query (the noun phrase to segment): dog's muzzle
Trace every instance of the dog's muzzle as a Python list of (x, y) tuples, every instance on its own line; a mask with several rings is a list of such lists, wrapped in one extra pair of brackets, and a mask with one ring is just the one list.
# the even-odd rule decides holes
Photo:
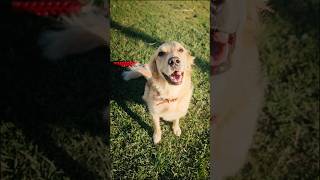
[(176, 85), (180, 85), (182, 83), (183, 79), (184, 73), (182, 69), (182, 64), (180, 59), (179, 58), (179, 57), (174, 56), (168, 59), (168, 64), (170, 68), (173, 72), (169, 75), (162, 73), (165, 78), (169, 84)]
[(164, 73), (162, 73), (165, 78), (169, 84), (174, 85), (178, 85), (182, 84), (183, 79), (184, 75), (184, 72), (180, 71), (174, 71), (172, 74), (168, 75), (167, 75)]
[(211, 51), (211, 56), (213, 60), (212, 68), (212, 72), (214, 75), (222, 73), (230, 69), (231, 65), (230, 58), (230, 54), (232, 53), (235, 46), (236, 40), (236, 33), (227, 33), (221, 32), (215, 29), (213, 30), (212, 28), (211, 39), (211, 47), (213, 47), (213, 51)]

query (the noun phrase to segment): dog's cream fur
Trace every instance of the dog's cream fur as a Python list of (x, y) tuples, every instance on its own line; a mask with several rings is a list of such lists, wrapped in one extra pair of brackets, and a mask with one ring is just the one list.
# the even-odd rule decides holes
[[(148, 81), (145, 86), (144, 94), (142, 98), (146, 102), (149, 111), (152, 116), (154, 127), (154, 131), (153, 140), (155, 144), (159, 143), (161, 139), (160, 119), (173, 122), (172, 128), (175, 135), (180, 136), (181, 132), (179, 125), (179, 119), (187, 114), (187, 112), (192, 95), (193, 87), (191, 80), (191, 68), (194, 59), (184, 47), (180, 43), (174, 42), (168, 42), (163, 44), (158, 48), (148, 64), (143, 67), (143, 66), (132, 68), (132, 71), (126, 72), (123, 75), (125, 80), (136, 78), (140, 75), (144, 75)], [(171, 84), (164, 76), (164, 74), (170, 76), (175, 70), (167, 63), (170, 57), (178, 57), (180, 61), (180, 67), (179, 71), (183, 72), (183, 78), (181, 84), (177, 85)], [(165, 55), (159, 56), (159, 52), (165, 52)], [(183, 52), (179, 52), (179, 50), (183, 49)], [(169, 103), (170, 99), (174, 101), (170, 102)]]
[(219, 22), (218, 24), (226, 24), (226, 27), (237, 27), (236, 30), (237, 37), (234, 49), (229, 58), (233, 64), (229, 70), (222, 74), (212, 76), (212, 95), (213, 111), (217, 118), (212, 122), (211, 141), (211, 172), (213, 179), (218, 180), (224, 179), (229, 176), (235, 175), (245, 163), (247, 159), (247, 154), (252, 141), (255, 130), (256, 123), (263, 104), (265, 82), (261, 72), (257, 45), (258, 15), (256, 9), (259, 4), (253, 0), (241, 0), (240, 4), (244, 4), (244, 7), (237, 6), (238, 2), (232, 2), (240, 0), (226, 0), (226, 4), (230, 10), (228, 13), (229, 17), (237, 17), (236, 25), (228, 25), (234, 21)]

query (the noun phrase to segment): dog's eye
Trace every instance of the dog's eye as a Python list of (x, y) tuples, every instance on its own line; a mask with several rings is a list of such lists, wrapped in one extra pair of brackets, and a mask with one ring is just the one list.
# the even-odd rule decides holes
[(166, 52), (160, 51), (158, 54), (158, 56), (163, 56), (165, 53)]
[(178, 51), (179, 52), (181, 53), (184, 52), (183, 48), (179, 48)]

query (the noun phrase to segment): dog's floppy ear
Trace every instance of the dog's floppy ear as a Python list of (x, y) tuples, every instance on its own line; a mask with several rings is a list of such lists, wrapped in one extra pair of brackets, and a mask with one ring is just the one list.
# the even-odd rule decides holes
[(192, 56), (189, 50), (187, 57), (188, 64), (188, 68), (191, 69), (191, 66), (194, 65), (194, 61), (195, 57)]
[(147, 65), (149, 69), (152, 73), (153, 78), (154, 77), (157, 77), (159, 75), (156, 62), (157, 54), (153, 54), (155, 55), (151, 56), (149, 63)]

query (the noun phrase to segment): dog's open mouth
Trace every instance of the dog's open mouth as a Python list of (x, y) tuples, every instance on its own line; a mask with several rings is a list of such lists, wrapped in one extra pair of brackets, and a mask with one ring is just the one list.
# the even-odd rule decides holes
[(169, 76), (163, 73), (164, 76), (169, 83), (175, 85), (180, 85), (182, 82), (184, 74), (184, 72), (180, 71), (175, 71)]
[(225, 71), (222, 69), (225, 69), (228, 63), (229, 57), (229, 55), (233, 49), (235, 45), (236, 35), (236, 33), (228, 33), (220, 32), (217, 30), (212, 30), (213, 32), (211, 36), (212, 39), (211, 40), (213, 49), (212, 53), (213, 61), (213, 73), (216, 74), (220, 72), (218, 71)]

